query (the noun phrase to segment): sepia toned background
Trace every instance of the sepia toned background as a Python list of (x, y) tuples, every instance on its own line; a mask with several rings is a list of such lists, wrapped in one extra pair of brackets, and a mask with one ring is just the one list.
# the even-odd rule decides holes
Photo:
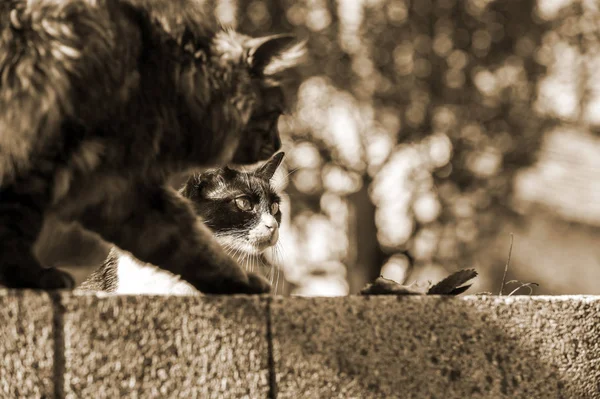
[[(508, 279), (539, 283), (533, 294), (600, 294), (600, 9), (596, 0), (337, 0), (212, 0), (216, 18), (249, 34), (293, 32), (308, 43), (308, 59), (295, 75), (301, 88), (290, 100), (292, 112), (279, 120), (287, 161), (276, 182), (288, 199), (278, 247), (273, 256), (283, 272), (276, 291), (281, 294), (316, 295), (351, 295), (381, 274), (402, 283), (436, 281), (455, 270), (474, 267), (481, 275), (468, 293), (487, 292), (498, 294), (513, 233), (514, 241)], [(504, 291), (509, 294), (519, 284), (511, 284)]]

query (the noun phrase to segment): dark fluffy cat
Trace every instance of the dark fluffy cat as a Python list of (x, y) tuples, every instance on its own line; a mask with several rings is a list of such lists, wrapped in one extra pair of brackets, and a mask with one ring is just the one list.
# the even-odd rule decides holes
[(0, 280), (9, 287), (53, 289), (73, 287), (73, 278), (39, 260), (60, 237), (85, 237), (85, 241), (104, 240), (132, 253), (137, 258), (177, 274), (204, 293), (262, 293), (270, 290), (266, 279), (245, 271), (217, 245), (208, 229), (196, 218), (192, 204), (168, 188), (167, 180), (174, 175), (229, 164), (248, 164), (267, 159), (281, 147), (276, 125), (283, 102), (278, 73), (295, 63), (298, 47), (288, 48), (294, 40), (286, 35), (255, 39), (218, 27), (195, 0), (12, 0), (0, 2)]
[[(281, 222), (280, 197), (270, 183), (272, 178), (283, 158), (281, 151), (254, 172), (242, 172), (227, 168), (215, 169), (191, 176), (179, 193), (193, 202), (196, 212), (203, 220), (226, 251), (242, 265), (262, 266), (273, 269), (262, 259), (264, 251), (276, 244), (279, 236), (279, 226)], [(122, 294), (199, 294), (193, 287), (172, 274), (148, 264), (141, 263), (125, 253), (113, 248), (102, 266), (91, 275), (78, 289), (86, 291), (101, 291)]]

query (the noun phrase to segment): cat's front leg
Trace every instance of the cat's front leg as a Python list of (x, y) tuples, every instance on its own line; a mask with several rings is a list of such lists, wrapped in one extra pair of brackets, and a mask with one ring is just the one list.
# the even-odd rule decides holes
[(49, 201), (47, 187), (48, 181), (38, 177), (33, 177), (29, 179), (23, 178), (17, 184), (4, 187), (0, 187), (0, 283), (10, 288), (56, 289), (73, 288), (74, 280), (70, 275), (57, 269), (43, 266), (36, 257), (33, 250), (42, 229), (46, 207)]
[(90, 268), (90, 273), (102, 265), (109, 253), (112, 246), (108, 243), (104, 242), (97, 234), (87, 231), (75, 223), (65, 223), (50, 213), (48, 213), (34, 248), (34, 254), (41, 263), (48, 267), (63, 267)]
[(48, 267), (59, 268), (71, 274), (75, 281), (76, 285), (80, 284), (103, 264), (110, 252), (112, 245), (104, 241), (96, 234), (86, 230), (76, 223), (66, 223), (48, 211), (43, 226), (33, 250), (36, 257), (42, 264)]
[(266, 293), (270, 291), (270, 286), (266, 279), (259, 275), (245, 272), (232, 258), (228, 256), (214, 239), (211, 232), (195, 214), (190, 203), (170, 188), (144, 185), (140, 185), (132, 188), (127, 195), (110, 201), (87, 211), (81, 216), (80, 221), (85, 227), (100, 234), (104, 239), (133, 254), (137, 259), (157, 266), (180, 276), (205, 294), (234, 294), (238, 293), (253, 294)]

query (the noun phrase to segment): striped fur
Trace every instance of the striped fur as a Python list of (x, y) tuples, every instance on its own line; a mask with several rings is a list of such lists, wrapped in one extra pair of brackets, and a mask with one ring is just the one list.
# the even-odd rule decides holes
[(269, 158), (281, 145), (276, 126), (282, 102), (282, 91), (270, 66), (293, 40), (285, 35), (258, 40), (219, 27), (205, 14), (198, 0), (8, 0), (0, 2), (0, 282), (10, 287), (54, 289), (73, 287), (72, 278), (44, 262), (44, 254), (52, 254), (53, 238), (67, 237), (87, 229), (105, 243), (113, 243), (141, 259), (179, 275), (198, 289), (214, 293), (258, 293), (270, 290), (263, 278), (246, 272), (218, 246), (209, 229), (195, 217), (193, 205), (166, 185), (170, 176), (229, 164), (250, 164)]

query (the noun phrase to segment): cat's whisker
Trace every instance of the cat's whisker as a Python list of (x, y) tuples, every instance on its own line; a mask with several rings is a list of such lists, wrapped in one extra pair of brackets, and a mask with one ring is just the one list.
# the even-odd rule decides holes
[(247, 257), (247, 255), (244, 251), (241, 256), (240, 264), (244, 269), (244, 270), (248, 271), (246, 259)]
[[(264, 268), (268, 268), (268, 278), (272, 286), (275, 283), (274, 278), (273, 265), (268, 264), (264, 261), (262, 257), (258, 259)], [(275, 294), (276, 292), (276, 287), (274, 292)]]
[(277, 243), (273, 248), (273, 252), (272, 252), (275, 263), (280, 264), (282, 264), (283, 260), (282, 251), (282, 247), (280, 243)]
[(232, 257), (234, 256), (234, 253), (235, 249), (233, 248), (225, 248), (225, 250), (226, 254)]
[(252, 272), (251, 261), (251, 255), (250, 255), (246, 253), (245, 258), (245, 268), (248, 272)]
[(280, 277), (279, 273), (279, 269), (278, 267), (274, 267), (274, 293), (276, 294), (278, 293), (279, 281), (279, 277)]
[[(292, 169), (286, 174), (280, 178), (276, 178), (278, 179), (272, 181), (271, 183), (273, 187), (276, 191), (280, 191), (285, 185), (285, 181), (289, 181), (290, 176), (292, 175), (301, 169), (300, 167), (297, 167)], [(274, 184), (276, 182), (279, 184)]]
[(223, 243), (222, 246), (226, 254), (233, 257), (233, 252), (234, 254), (235, 249), (231, 244), (227, 243)]
[(282, 178), (286, 179), (290, 177), (291, 175), (295, 173), (301, 169), (300, 167), (297, 167), (292, 169)]
[(285, 256), (284, 249), (283, 245), (280, 245), (277, 247), (278, 263), (283, 264)]
[(274, 266), (276, 269), (277, 280), (276, 281), (276, 287), (278, 286), (280, 279), (282, 283), (282, 290), (285, 283), (285, 281), (281, 275), (281, 270), (280, 265), (284, 264), (283, 263), (283, 246), (278, 242), (273, 249), (275, 261), (276, 264)]
[[(259, 254), (256, 258), (256, 263), (258, 268), (260, 264), (260, 269), (265, 277), (269, 281), (271, 285), (274, 289), (273, 293), (276, 294), (277, 292), (277, 281), (275, 280), (275, 276), (274, 265), (273, 265), (265, 260), (264, 253), (266, 250)], [(272, 250), (272, 247), (268, 249)]]
[(227, 242), (224, 242), (220, 244), (226, 253), (228, 255), (232, 257), (234, 257), (234, 256), (236, 249), (232, 244)]
[(239, 265), (245, 270), (247, 270), (245, 263), (246, 253), (247, 252), (240, 250), (242, 249), (238, 249), (237, 254), (238, 255), (237, 259), (236, 259)]
[(236, 247), (234, 254), (235, 256), (236, 261), (241, 265), (239, 266), (243, 266), (243, 258), (244, 252), (240, 247)]

